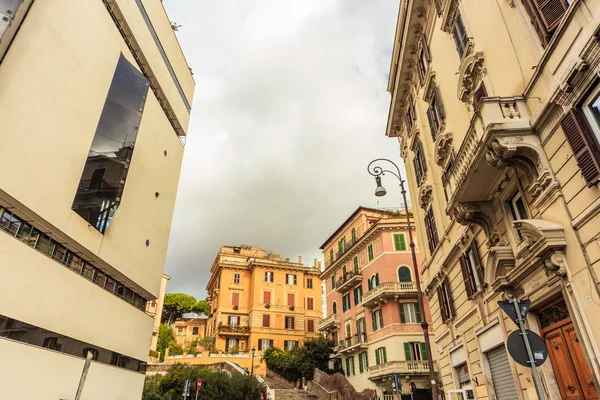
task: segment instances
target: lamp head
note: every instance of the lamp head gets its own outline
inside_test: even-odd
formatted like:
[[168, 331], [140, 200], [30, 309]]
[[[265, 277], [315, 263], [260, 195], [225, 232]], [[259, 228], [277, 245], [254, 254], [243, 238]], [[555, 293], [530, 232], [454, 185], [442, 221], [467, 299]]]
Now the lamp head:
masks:
[[377, 187], [376, 188], [375, 192], [375, 196], [380, 197], [385, 196], [387, 193], [386, 189], [381, 185], [381, 176], [376, 176], [375, 178]]
[[255, 347], [252, 347], [251, 351], [254, 356], [256, 349]]

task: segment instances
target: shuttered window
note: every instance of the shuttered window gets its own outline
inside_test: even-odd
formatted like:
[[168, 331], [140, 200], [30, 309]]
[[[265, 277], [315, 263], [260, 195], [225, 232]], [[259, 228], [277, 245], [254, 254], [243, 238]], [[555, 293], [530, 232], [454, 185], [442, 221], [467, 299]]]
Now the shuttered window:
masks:
[[569, 144], [573, 152], [578, 165], [589, 188], [600, 180], [600, 146], [596, 137], [582, 112], [577, 109], [572, 109], [561, 119], [560, 123]]
[[266, 290], [263, 294], [264, 299], [263, 300], [264, 304], [270, 304], [271, 302], [271, 292], [267, 291]]
[[443, 120], [445, 119], [445, 110], [442, 103], [441, 98], [437, 85], [432, 88], [433, 92], [431, 96], [430, 105], [427, 111], [428, 120], [433, 140], [435, 141], [441, 125]]
[[483, 266], [479, 257], [476, 243], [474, 239], [467, 250], [460, 258], [461, 269], [467, 294], [469, 299], [472, 299], [475, 294], [483, 290], [483, 281], [484, 275]]
[[270, 315], [266, 314], [264, 314], [263, 317], [263, 327], [270, 327]]
[[294, 299], [295, 301], [294, 295], [293, 293], [288, 293], [288, 306], [294, 306]]
[[373, 331], [379, 330], [380, 329], [384, 327], [383, 322], [382, 312], [381, 309], [375, 310], [377, 311], [372, 312], [372, 325]]
[[453, 29], [453, 35], [456, 47], [460, 58], [461, 58], [465, 55], [465, 51], [468, 41], [468, 35], [460, 12], [457, 12], [457, 17]]
[[307, 320], [307, 331], [312, 333], [313, 331], [314, 333], [314, 321], [312, 320]]
[[423, 182], [423, 178], [427, 170], [427, 166], [424, 151], [422, 146], [422, 142], [419, 140], [413, 161], [413, 165], [415, 170], [415, 177], [417, 185], [420, 186]]
[[444, 281], [438, 286], [437, 291], [438, 301], [440, 309], [442, 320], [445, 323], [450, 319], [454, 317], [455, 315], [454, 305], [452, 299], [448, 278], [446, 277]]
[[294, 318], [295, 317], [287, 316], [285, 318], [285, 329], [295, 329]]
[[400, 315], [401, 323], [421, 323], [421, 315], [418, 303], [399, 303]]
[[408, 106], [406, 112], [406, 124], [407, 136], [410, 137], [412, 132], [412, 129], [417, 118], [416, 113], [414, 106], [413, 99], [412, 95], [409, 95], [408, 104]]
[[353, 264], [354, 272], [357, 273], [359, 272], [359, 265], [358, 256], [354, 256], [353, 260]]
[[354, 300], [355, 306], [358, 306], [362, 301], [362, 286], [357, 286], [359, 287], [354, 288], [353, 292], [354, 296]]
[[419, 76], [420, 84], [422, 85], [424, 84], [427, 72], [431, 58], [425, 34], [421, 34], [421, 47], [419, 57], [417, 63], [417, 67]]
[[239, 293], [233, 293], [232, 296], [232, 305], [237, 306], [239, 306]]
[[374, 259], [373, 245], [372, 243], [368, 245], [368, 260], [371, 261]]
[[332, 248], [330, 251], [330, 257], [329, 264], [331, 265], [334, 261], [334, 252]]
[[307, 297], [306, 300], [306, 308], [309, 310], [313, 310], [314, 308], [314, 299], [311, 297]]
[[313, 279], [311, 278], [307, 278], [306, 281], [306, 286], [308, 289], [312, 289], [313, 287]]
[[376, 363], [377, 365], [382, 364], [387, 362], [387, 358], [386, 349], [385, 347], [381, 347], [376, 349], [375, 348]]
[[553, 33], [560, 23], [565, 13], [569, 6], [568, 0], [523, 0], [523, 3], [533, 25], [538, 35], [543, 46], [547, 45], [551, 38]]
[[428, 239], [428, 244], [430, 252], [433, 253], [437, 247], [439, 240], [436, 222], [432, 207], [429, 207], [424, 219], [427, 237]]
[[393, 234], [394, 246], [395, 251], [406, 251], [407, 249], [405, 235], [404, 233], [400, 233], [396, 234]]

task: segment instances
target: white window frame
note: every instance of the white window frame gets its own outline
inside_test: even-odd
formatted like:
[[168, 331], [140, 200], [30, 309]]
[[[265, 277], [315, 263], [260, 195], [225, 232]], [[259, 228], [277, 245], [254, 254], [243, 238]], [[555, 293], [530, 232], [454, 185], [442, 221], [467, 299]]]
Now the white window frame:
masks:
[[239, 316], [231, 316], [230, 319], [230, 323], [232, 327], [235, 326], [239, 326]]
[[271, 271], [265, 271], [265, 282], [273, 282], [274, 280], [274, 273]]
[[596, 138], [600, 144], [600, 125], [598, 121], [594, 117], [590, 106], [593, 102], [594, 99], [598, 99], [599, 104], [600, 102], [600, 82], [596, 82], [595, 86], [592, 92], [585, 99], [581, 107], [581, 109], [587, 121], [592, 128], [592, 130]]
[[295, 279], [294, 280], [295, 274], [286, 274], [286, 282], [288, 285], [292, 285], [296, 284], [294, 283]]
[[472, 275], [473, 275], [476, 286], [476, 292], [483, 290], [483, 286], [479, 276], [479, 274], [475, 266], [476, 265], [474, 251], [472, 247], [469, 247], [466, 252], [466, 260], [468, 264], [468, 267], [471, 271]]
[[417, 322], [416, 313], [416, 307], [415, 303], [401, 303], [402, 308], [403, 307], [405, 319], [405, 323], [419, 323]]
[[264, 351], [270, 348], [270, 340], [268, 339], [261, 339], [261, 347], [263, 351]]
[[234, 280], [233, 278], [234, 284], [239, 284], [240, 282], [240, 274], [238, 273], [234, 273]]
[[421, 352], [421, 342], [408, 342], [411, 352], [411, 360], [418, 361], [424, 361]]
[[[377, 329], [375, 330], [377, 331], [383, 328], [382, 319], [382, 312], [381, 308], [378, 309], [373, 311], [372, 316], [373, 319], [374, 317], [376, 322], [375, 325]], [[376, 317], [377, 313], [381, 316], [380, 317]]]

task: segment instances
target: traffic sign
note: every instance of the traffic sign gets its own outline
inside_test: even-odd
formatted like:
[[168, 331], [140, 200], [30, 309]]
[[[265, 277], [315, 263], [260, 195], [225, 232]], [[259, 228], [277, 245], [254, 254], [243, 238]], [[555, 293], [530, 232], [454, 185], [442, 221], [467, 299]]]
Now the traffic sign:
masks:
[[401, 393], [401, 384], [400, 377], [398, 374], [394, 374], [393, 376], [392, 374], [392, 392], [395, 393]]
[[202, 378], [198, 378], [197, 381], [197, 390], [201, 390], [202, 380]]
[[[530, 368], [532, 367], [530, 362], [522, 335], [521, 331], [514, 331], [509, 335], [507, 343], [508, 352], [517, 363]], [[546, 361], [548, 354], [546, 345], [543, 339], [534, 332], [526, 329], [527, 338], [529, 342], [536, 368], [540, 366]]]
[[[519, 326], [517, 313], [513, 301], [498, 301], [499, 305], [508, 316]], [[530, 306], [531, 302], [530, 300], [522, 300], [518, 302], [518, 306], [520, 314], [520, 319], [524, 320]]]
[[416, 385], [413, 381], [409, 382], [409, 393], [413, 394], [414, 392], [415, 394], [416, 389]]

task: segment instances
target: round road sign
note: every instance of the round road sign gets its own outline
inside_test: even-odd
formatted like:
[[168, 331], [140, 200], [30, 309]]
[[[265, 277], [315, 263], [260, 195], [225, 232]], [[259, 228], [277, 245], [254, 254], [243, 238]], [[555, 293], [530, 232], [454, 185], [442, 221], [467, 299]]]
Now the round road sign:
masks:
[[[520, 364], [527, 367], [531, 367], [528, 357], [524, 341], [520, 331], [518, 330], [513, 332], [509, 335], [507, 343], [508, 352], [515, 361]], [[541, 366], [546, 360], [548, 355], [547, 348], [543, 339], [533, 331], [526, 330], [534, 360], [536, 366]]]

